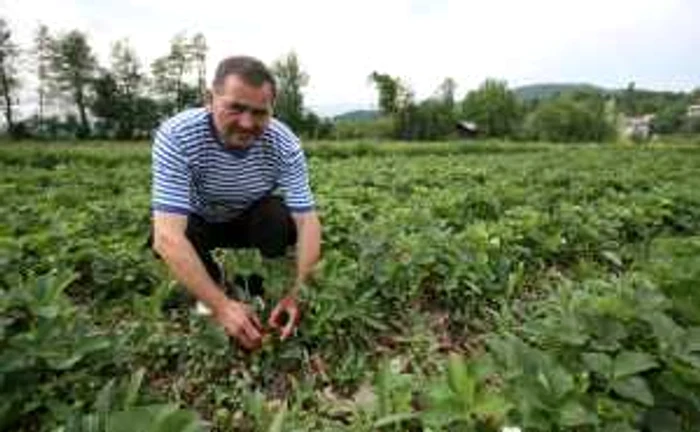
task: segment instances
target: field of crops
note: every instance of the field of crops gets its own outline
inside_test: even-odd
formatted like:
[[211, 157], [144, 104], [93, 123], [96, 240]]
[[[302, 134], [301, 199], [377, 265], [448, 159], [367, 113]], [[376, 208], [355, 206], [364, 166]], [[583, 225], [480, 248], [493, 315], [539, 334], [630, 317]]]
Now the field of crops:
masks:
[[[271, 339], [260, 352], [246, 356], [215, 325], [184, 307], [168, 307], [181, 289], [144, 246], [149, 225], [150, 155], [148, 145], [33, 145], [0, 146], [0, 430], [221, 431], [405, 431], [496, 431], [508, 426], [530, 431], [695, 431], [700, 419], [700, 147], [623, 148], [508, 145], [394, 145], [377, 150], [369, 145], [312, 146], [308, 150], [311, 178], [324, 228], [323, 259], [315, 280], [304, 293], [305, 315], [297, 335], [284, 343]], [[285, 288], [286, 268], [282, 261], [266, 267], [253, 251], [221, 252], [219, 257], [230, 272], [263, 274], [266, 286], [266, 314]]]

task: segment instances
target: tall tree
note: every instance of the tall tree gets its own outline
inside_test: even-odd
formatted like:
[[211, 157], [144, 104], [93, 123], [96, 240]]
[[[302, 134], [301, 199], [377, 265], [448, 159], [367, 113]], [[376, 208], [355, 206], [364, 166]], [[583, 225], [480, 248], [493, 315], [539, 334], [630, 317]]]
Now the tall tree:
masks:
[[639, 110], [637, 98], [636, 85], [634, 81], [628, 83], [627, 87], [624, 91], [622, 97], [622, 108], [624, 113], [630, 116], [634, 116], [639, 114]]
[[112, 47], [110, 69], [101, 71], [100, 76], [93, 82], [94, 98], [91, 104], [91, 109], [94, 115], [100, 119], [100, 134], [104, 136], [113, 136], [119, 139], [131, 139], [140, 135], [143, 130], [151, 127], [154, 118], [158, 117], [157, 108], [150, 115], [146, 111], [156, 103], [152, 100], [144, 97], [145, 77], [137, 54], [127, 39], [115, 42]]
[[690, 94], [691, 103], [696, 104], [700, 104], [700, 87], [697, 87], [692, 90]]
[[49, 92], [49, 82], [50, 84], [49, 74], [51, 66], [51, 48], [52, 40], [47, 26], [42, 24], [36, 31], [34, 39], [34, 55], [36, 63], [38, 103], [38, 127], [41, 132], [43, 128], [45, 109]]
[[522, 114], [522, 108], [514, 93], [508, 87], [506, 82], [492, 79], [487, 79], [477, 90], [471, 91], [467, 94], [462, 104], [462, 115], [467, 119], [476, 123], [479, 128], [487, 137], [505, 137], [513, 135], [517, 130]]
[[206, 90], [206, 59], [208, 48], [205, 37], [202, 33], [198, 33], [193, 36], [190, 45], [190, 54], [197, 76], [197, 89], [200, 99], [204, 102]]
[[272, 69], [277, 81], [277, 95], [275, 107], [277, 117], [294, 129], [302, 129], [304, 124], [304, 107], [302, 89], [308, 84], [309, 76], [302, 69], [297, 54], [292, 51], [283, 58], [274, 62]]
[[8, 132], [15, 134], [15, 127], [13, 113], [13, 107], [16, 101], [16, 96], [15, 94], [19, 87], [19, 80], [17, 74], [17, 63], [19, 55], [19, 50], [16, 44], [12, 40], [12, 35], [7, 23], [4, 19], [0, 18], [0, 89], [5, 120]]
[[457, 85], [456, 81], [452, 78], [448, 77], [441, 83], [438, 89], [436, 97], [441, 102], [451, 109], [455, 107], [455, 97]]
[[374, 83], [378, 93], [378, 105], [382, 113], [386, 115], [391, 115], [396, 114], [399, 110], [401, 91], [401, 84], [399, 79], [387, 74], [378, 73], [377, 71], [373, 71], [369, 77], [370, 81]]
[[140, 61], [134, 48], [132, 47], [127, 39], [117, 41], [113, 44], [111, 54], [111, 71], [118, 87], [121, 93], [126, 97], [131, 100], [140, 94], [145, 78]]
[[604, 96], [595, 92], [580, 91], [578, 92], [566, 92], [553, 99], [542, 102], [535, 111], [530, 114], [526, 122], [526, 129], [529, 137], [543, 141], [560, 142], [601, 142], [613, 139], [616, 133], [615, 127], [610, 121], [610, 117], [606, 111], [606, 101]]
[[201, 102], [198, 89], [189, 83], [188, 79], [192, 70], [194, 62], [192, 44], [183, 33], [178, 33], [171, 41], [170, 50], [168, 54], [155, 60], [151, 66], [154, 93], [158, 95], [165, 115], [179, 111], [186, 107], [195, 105]]
[[128, 40], [123, 40], [116, 42], [113, 46], [111, 56], [111, 71], [115, 84], [120, 110], [116, 117], [118, 124], [117, 137], [124, 139], [129, 139], [133, 137], [138, 120], [136, 117], [136, 102], [142, 92], [145, 77], [142, 71], [141, 64], [134, 48], [129, 44]]
[[88, 94], [88, 87], [95, 76], [97, 69], [97, 61], [88, 43], [87, 36], [78, 30], [74, 30], [57, 38], [52, 45], [51, 63], [53, 74], [52, 78], [60, 91], [67, 93], [77, 109], [80, 121], [79, 137], [87, 137], [91, 131], [87, 116]]

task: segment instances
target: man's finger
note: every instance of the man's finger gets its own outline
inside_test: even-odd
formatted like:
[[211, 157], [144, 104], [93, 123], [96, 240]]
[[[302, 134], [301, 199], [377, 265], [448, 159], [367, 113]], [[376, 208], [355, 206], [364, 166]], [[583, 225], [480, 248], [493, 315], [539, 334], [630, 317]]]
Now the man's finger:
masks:
[[259, 344], [261, 337], [260, 332], [256, 329], [254, 324], [249, 320], [245, 320], [242, 324], [243, 331], [246, 335], [252, 346], [255, 346]]
[[251, 322], [255, 327], [257, 331], [262, 331], [263, 327], [257, 315], [252, 311], [248, 311], [248, 316]]
[[280, 322], [279, 324], [281, 314], [283, 311], [281, 305], [277, 305], [272, 312], [268, 321], [268, 325], [274, 329], [278, 329], [280, 326]]
[[238, 342], [241, 345], [246, 349], [248, 350], [252, 349], [253, 345], [252, 341], [248, 338], [248, 336], [244, 330], [242, 329], [244, 328], [239, 328], [235, 334], [233, 334], [233, 336]]
[[295, 329], [298, 323], [299, 317], [299, 312], [297, 308], [291, 308], [287, 310], [289, 315], [289, 319], [287, 323], [281, 333], [281, 339], [284, 340], [291, 336]]

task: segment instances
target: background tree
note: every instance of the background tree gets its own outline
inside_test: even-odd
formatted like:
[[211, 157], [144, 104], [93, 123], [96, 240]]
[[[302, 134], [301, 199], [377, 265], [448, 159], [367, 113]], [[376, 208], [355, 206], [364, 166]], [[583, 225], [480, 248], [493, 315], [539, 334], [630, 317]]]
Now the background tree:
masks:
[[59, 37], [51, 45], [51, 67], [52, 73], [51, 77], [59, 91], [68, 95], [70, 100], [75, 104], [79, 117], [79, 126], [77, 136], [86, 138], [90, 133], [90, 126], [87, 115], [88, 97], [88, 91], [97, 71], [98, 66], [97, 61], [88, 43], [87, 36], [78, 30], [74, 30]]
[[275, 61], [271, 68], [277, 82], [277, 96], [275, 106], [276, 116], [287, 124], [293, 129], [298, 131], [302, 131], [305, 121], [303, 96], [302, 89], [308, 84], [309, 78], [308, 74], [302, 70], [297, 54], [292, 51], [282, 58]]
[[208, 48], [205, 36], [201, 33], [197, 33], [193, 37], [190, 44], [190, 54], [197, 76], [197, 90], [200, 100], [204, 102], [207, 87], [206, 80], [206, 60]]
[[37, 124], [38, 132], [42, 135], [44, 128], [45, 109], [51, 90], [49, 86], [51, 81], [49, 75], [51, 68], [51, 51], [52, 40], [47, 26], [42, 24], [38, 28], [34, 37], [34, 42], [33, 51], [35, 62], [37, 81], [38, 111], [37, 114]]
[[652, 124], [654, 132], [660, 134], [669, 134], [681, 131], [685, 123], [687, 110], [687, 104], [683, 102], [677, 102], [662, 107], [655, 117]]
[[476, 123], [480, 131], [487, 137], [503, 138], [515, 135], [519, 127], [523, 114], [523, 109], [519, 101], [513, 92], [509, 90], [506, 82], [488, 78], [478, 89], [468, 92], [462, 104], [462, 117]]
[[201, 70], [204, 64], [198, 64], [197, 61], [205, 61], [205, 55], [206, 45], [202, 37], [195, 36], [196, 44], [189, 40], [184, 33], [179, 33], [171, 41], [169, 53], [157, 59], [152, 63], [151, 68], [154, 95], [159, 99], [161, 115], [170, 115], [189, 107], [201, 105], [202, 100], [198, 84], [192, 84], [190, 79], [195, 63]]
[[453, 134], [456, 120], [455, 105], [456, 82], [450, 78], [446, 78], [438, 87], [433, 97], [416, 104], [412, 102], [400, 108], [396, 123], [396, 137], [401, 139], [414, 140], [437, 140], [449, 138]]
[[370, 74], [369, 78], [374, 85], [378, 93], [378, 105], [382, 114], [390, 116], [398, 112], [403, 99], [403, 103], [408, 102], [407, 97], [408, 92], [402, 84], [400, 79], [387, 74], [379, 73], [374, 71]]
[[17, 93], [20, 83], [18, 73], [18, 67], [19, 49], [12, 39], [11, 31], [6, 21], [0, 17], [0, 88], [4, 118], [7, 126], [7, 130], [10, 134], [14, 135], [16, 131], [13, 109], [17, 101]]
[[452, 78], [448, 77], [441, 83], [436, 94], [436, 98], [444, 104], [446, 108], [454, 109], [455, 105], [455, 101], [457, 85], [456, 81]]
[[606, 100], [603, 95], [592, 92], [574, 92], [563, 94], [556, 98], [542, 103], [528, 118], [525, 126], [528, 137], [544, 141], [557, 142], [601, 142], [610, 140], [615, 137], [615, 125], [609, 121], [609, 116], [606, 110]]

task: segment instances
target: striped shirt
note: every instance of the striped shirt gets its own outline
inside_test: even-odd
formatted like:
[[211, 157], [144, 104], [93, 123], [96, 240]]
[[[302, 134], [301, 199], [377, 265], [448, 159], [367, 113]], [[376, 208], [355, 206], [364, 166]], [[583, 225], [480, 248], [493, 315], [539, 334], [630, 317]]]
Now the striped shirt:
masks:
[[152, 148], [152, 210], [180, 214], [196, 213], [209, 222], [222, 222], [235, 217], [255, 201], [271, 193], [280, 193], [291, 212], [301, 213], [313, 210], [315, 203], [309, 184], [306, 160], [298, 137], [282, 122], [272, 119], [262, 135], [247, 149], [225, 149], [215, 131], [211, 114], [204, 107], [184, 111], [165, 121], [156, 131]]

